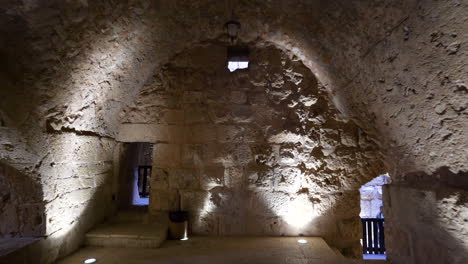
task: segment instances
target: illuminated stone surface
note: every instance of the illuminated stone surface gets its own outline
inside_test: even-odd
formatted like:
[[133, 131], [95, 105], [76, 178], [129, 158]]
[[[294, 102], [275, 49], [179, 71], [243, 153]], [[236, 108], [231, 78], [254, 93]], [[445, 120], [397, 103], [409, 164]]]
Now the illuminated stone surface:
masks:
[[83, 260], [90, 257], [96, 258], [101, 263], [106, 264], [133, 263], [137, 264], [144, 263], [160, 263], [164, 264], [175, 263], [248, 263], [297, 264], [301, 263], [320, 264], [338, 264], [355, 263], [345, 259], [333, 251], [321, 238], [309, 237], [305, 237], [309, 242], [305, 244], [297, 243], [298, 237], [268, 238], [269, 237], [261, 238], [256, 237], [248, 238], [220, 238], [198, 237], [191, 237], [186, 241], [167, 241], [158, 249], [124, 249], [91, 247], [80, 250], [76, 253], [58, 262], [58, 264], [70, 264], [79, 263]]
[[[0, 10], [0, 101], [0, 234], [2, 238], [42, 235], [47, 237], [29, 257], [32, 263], [50, 263], [78, 248], [86, 232], [115, 211], [116, 202], [111, 199], [116, 190], [114, 173], [117, 139], [132, 141], [145, 140], [156, 142], [170, 156], [156, 158], [161, 188], [152, 202], [165, 201], [165, 209], [175, 208], [174, 188], [184, 188], [183, 197], [187, 206], [220, 211], [195, 210], [191, 224], [202, 233], [225, 234], [257, 230], [261, 233], [285, 234], [287, 225], [268, 215], [272, 210], [281, 215], [303, 214], [287, 208], [287, 203], [310, 203], [322, 219], [306, 229], [311, 234], [326, 233], [325, 239], [348, 256], [358, 256], [359, 228], [356, 223], [359, 212], [358, 187], [381, 173], [388, 171], [393, 180], [384, 197], [389, 260], [400, 263], [466, 263], [468, 234], [466, 210], [468, 158], [467, 135], [467, 50], [466, 17], [468, 7], [465, 1], [330, 1], [326, 0], [256, 1], [140, 1], [33, 0], [29, 1], [4, 1]], [[264, 74], [255, 74], [255, 60], [251, 61], [247, 83], [241, 78], [243, 71], [233, 72], [228, 79], [204, 74], [203, 69], [212, 67], [226, 54], [224, 49], [213, 49], [211, 53], [193, 54], [196, 47], [211, 46], [224, 47], [228, 41], [222, 25], [231, 18], [232, 10], [242, 24], [239, 40], [264, 54], [258, 57], [268, 62], [256, 67]], [[301, 86], [314, 88], [315, 77], [319, 84], [315, 93], [293, 90]], [[269, 56], [278, 50], [295, 66], [283, 65], [281, 56]], [[233, 89], [221, 96], [212, 87]], [[144, 107], [138, 100], [146, 97], [154, 99]], [[301, 109], [321, 110], [308, 117]], [[136, 128], [136, 119], [152, 127]], [[208, 103], [217, 100], [224, 102], [219, 108]], [[181, 68], [194, 70], [178, 75]], [[253, 207], [258, 217], [249, 217]], [[308, 131], [316, 132], [309, 142]], [[256, 142], [261, 135], [266, 136], [263, 142]], [[288, 217], [289, 222], [295, 222], [297, 217]], [[286, 121], [276, 117], [287, 114]], [[157, 86], [166, 90], [149, 90]]]
[[[360, 205], [356, 201], [356, 189], [363, 183], [368, 175], [378, 175], [381, 164], [377, 158], [376, 147], [363, 149], [357, 141], [365, 142], [368, 138], [354, 124], [340, 120], [337, 112], [328, 100], [324, 87], [320, 86], [311, 72], [299, 61], [294, 61], [285, 53], [269, 45], [261, 45], [251, 49], [251, 62], [249, 70], [230, 73], [225, 69], [224, 46], [207, 43], [178, 54], [170, 63], [158, 68], [137, 97], [134, 105], [123, 110], [126, 114], [118, 137], [132, 141], [154, 141], [153, 166], [157, 171], [151, 181], [152, 192], [150, 208], [152, 212], [178, 209], [178, 194], [180, 194], [182, 209], [191, 212], [191, 230], [194, 234], [213, 235], [310, 235], [324, 237], [328, 242], [358, 254], [359, 226], [354, 226], [344, 234], [339, 231], [339, 226], [355, 217]], [[169, 111], [178, 111], [184, 113], [178, 125], [169, 124], [160, 114]], [[336, 208], [345, 204], [348, 210], [335, 213]], [[146, 132], [134, 139], [134, 130]], [[193, 80], [194, 74], [204, 81], [199, 83]], [[321, 120], [319, 124], [306, 121], [310, 119]], [[160, 103], [169, 98], [173, 104]], [[257, 102], [256, 97], [263, 97], [265, 101]]]

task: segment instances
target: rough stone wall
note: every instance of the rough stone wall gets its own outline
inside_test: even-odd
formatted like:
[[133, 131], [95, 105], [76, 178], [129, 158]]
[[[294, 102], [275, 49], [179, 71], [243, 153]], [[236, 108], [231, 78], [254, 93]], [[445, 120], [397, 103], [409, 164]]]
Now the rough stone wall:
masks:
[[1, 166], [2, 212], [0, 216], [2, 238], [15, 237], [44, 237], [37, 246], [37, 254], [24, 256], [28, 258], [21, 260], [27, 263], [49, 263], [54, 261], [57, 257], [65, 255], [77, 248], [81, 243], [85, 232], [111, 212], [113, 207], [111, 202], [112, 192], [111, 186], [113, 141], [106, 139], [101, 139], [91, 136], [82, 136], [66, 133], [59, 135], [42, 135], [38, 133], [34, 139], [42, 145], [29, 145], [25, 139], [17, 136], [21, 133], [12, 128], [2, 128], [0, 141], [1, 159]]
[[[80, 246], [87, 231], [113, 211], [111, 182], [114, 141], [112, 137], [114, 120], [118, 120], [118, 114], [112, 114], [122, 104], [122, 98], [131, 98], [131, 94], [122, 90], [121, 86], [135, 86], [136, 81], [123, 77], [131, 71], [130, 65], [143, 66], [136, 58], [146, 49], [131, 49], [126, 43], [134, 46], [134, 38], [121, 32], [136, 26], [122, 17], [111, 19], [109, 9], [118, 14], [118, 8], [107, 4], [88, 6], [86, 1], [38, 1], [20, 2], [12, 1], [1, 5], [0, 31], [4, 37], [0, 42], [0, 53], [3, 59], [0, 64], [0, 105], [1, 111], [0, 162], [10, 168], [7, 175], [22, 175], [11, 180], [10, 176], [1, 180], [11, 186], [11, 198], [17, 199], [8, 202], [18, 205], [20, 215], [29, 206], [31, 218], [20, 216], [16, 219], [2, 213], [0, 222], [9, 224], [2, 232], [2, 236], [39, 236], [45, 238], [39, 243], [36, 254], [26, 256], [25, 263], [51, 263], [59, 257], [67, 255]], [[27, 200], [26, 192], [31, 183], [39, 183], [34, 202]], [[37, 230], [37, 232], [22, 232], [22, 226]], [[16, 225], [20, 227], [20, 232], [16, 232]], [[43, 216], [41, 222], [36, 215]]]
[[[468, 10], [468, 3], [464, 1], [418, 1], [410, 5], [405, 15], [400, 16], [400, 21], [387, 30], [388, 34], [377, 41], [373, 47], [355, 57], [332, 57], [341, 66], [339, 72], [348, 76], [349, 84], [336, 87], [337, 101], [342, 101], [350, 113], [354, 113], [362, 127], [369, 128], [375, 124], [375, 134], [386, 153], [387, 167], [393, 182], [384, 192], [390, 192], [383, 201], [392, 204], [389, 209], [384, 205], [387, 229], [386, 234], [389, 260], [393, 263], [464, 263], [468, 261], [466, 245], [468, 238], [466, 231], [466, 204], [461, 197], [466, 196], [467, 185], [462, 183], [466, 181], [468, 149], [468, 126], [467, 109], [468, 95], [467, 84], [468, 68], [466, 64], [468, 57], [467, 47], [468, 43], [466, 14]], [[431, 184], [438, 181], [442, 167], [454, 173], [451, 188]], [[355, 67], [346, 68], [346, 61], [356, 61]], [[418, 177], [413, 171], [420, 171], [427, 177]]]
[[329, 243], [343, 249], [349, 254], [359, 255], [359, 188], [370, 174], [376, 175], [381, 167], [374, 146], [356, 125], [342, 121], [328, 100], [325, 89], [319, 86], [313, 74], [297, 59], [271, 46], [251, 46], [251, 63], [248, 70], [230, 73], [226, 66], [226, 48], [224, 44], [206, 43], [182, 53], [173, 58], [170, 63], [159, 69], [144, 87], [134, 105], [124, 110], [126, 115], [118, 139], [124, 141], [154, 141], [150, 210], [178, 210], [179, 194], [182, 209], [190, 212], [191, 231], [196, 234], [221, 235], [315, 235], [325, 237]]
[[384, 210], [386, 221], [386, 242], [392, 246], [388, 248], [388, 254], [391, 258], [392, 263], [442, 263], [459, 264], [466, 263], [468, 259], [468, 224], [468, 180], [466, 173], [453, 174], [447, 167], [439, 170], [433, 175], [428, 175], [423, 172], [419, 172], [411, 174], [412, 180], [405, 183], [384, 185]]
[[42, 189], [40, 183], [29, 178], [10, 166], [4, 164], [0, 164], [0, 191], [1, 195], [0, 200], [0, 238], [6, 238], [22, 236], [40, 236], [44, 234], [45, 230], [45, 225], [44, 206], [42, 202]]
[[[35, 156], [28, 164], [31, 171], [46, 153], [48, 137], [79, 134], [113, 137], [117, 132], [119, 108], [132, 101], [142, 84], [158, 65], [165, 62], [184, 47], [208, 39], [215, 39], [222, 34], [222, 24], [229, 20], [234, 10], [242, 24], [242, 38], [246, 41], [266, 40], [297, 56], [313, 72], [328, 91], [335, 106], [340, 112], [353, 119], [384, 150], [388, 171], [404, 185], [410, 171], [420, 170], [436, 177], [435, 171], [444, 166], [455, 172], [466, 172], [467, 138], [463, 132], [467, 130], [466, 113], [467, 55], [466, 16], [468, 5], [465, 1], [446, 0], [346, 1], [315, 0], [265, 1], [244, 0], [227, 2], [223, 1], [192, 1], [178, 0], [156, 1], [51, 1], [5, 1], [0, 8], [0, 44], [0, 124], [18, 128], [14, 132], [31, 147], [13, 151], [26, 157]], [[20, 144], [1, 134], [13, 145]], [[7, 158], [2, 158], [2, 163], [11, 164]], [[392, 251], [390, 258], [398, 255], [398, 251]], [[438, 230], [443, 231], [449, 227], [437, 226]], [[416, 189], [424, 181], [412, 184]], [[399, 245], [389, 243], [389, 248]], [[420, 244], [410, 244], [415, 249]]]
[[381, 211], [381, 206], [383, 206], [383, 198], [382, 194], [383, 194], [382, 186], [389, 183], [389, 175], [380, 175], [364, 185], [360, 189], [361, 204], [361, 208], [360, 217], [363, 218], [375, 218]]

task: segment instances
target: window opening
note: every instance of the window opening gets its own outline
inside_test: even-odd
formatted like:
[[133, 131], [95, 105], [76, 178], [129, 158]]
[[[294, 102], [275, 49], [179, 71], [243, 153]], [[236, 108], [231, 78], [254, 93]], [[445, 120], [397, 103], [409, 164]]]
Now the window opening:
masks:
[[362, 225], [362, 237], [363, 259], [386, 259], [385, 234], [385, 223], [383, 211], [382, 192], [382, 185], [389, 183], [389, 178], [388, 173], [377, 177], [360, 188], [361, 202], [361, 210], [360, 214]]
[[242, 46], [229, 46], [227, 52], [228, 68], [230, 72], [233, 72], [239, 69], [247, 69], [249, 65], [249, 51], [248, 47]]

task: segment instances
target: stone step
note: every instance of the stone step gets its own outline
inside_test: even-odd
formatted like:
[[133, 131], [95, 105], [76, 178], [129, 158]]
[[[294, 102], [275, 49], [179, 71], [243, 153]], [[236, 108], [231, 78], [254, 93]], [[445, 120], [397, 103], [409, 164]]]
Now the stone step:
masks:
[[85, 241], [85, 245], [90, 246], [128, 248], [157, 248], [167, 239], [168, 227], [168, 218], [167, 213], [161, 213], [153, 215], [150, 217], [147, 211], [147, 207], [135, 207], [127, 210], [120, 211], [107, 222], [97, 227], [86, 234]]
[[167, 231], [168, 229], [167, 224], [163, 223], [148, 224], [133, 222], [122, 223], [109, 223], [98, 226], [97, 228], [86, 234], [85, 244], [89, 246], [127, 248], [158, 248], [167, 238]]
[[109, 220], [109, 222], [114, 223], [137, 222], [142, 223], [148, 223], [149, 221], [149, 216], [146, 208], [140, 208], [136, 207], [138, 208], [134, 208], [126, 210], [120, 211], [113, 217]]

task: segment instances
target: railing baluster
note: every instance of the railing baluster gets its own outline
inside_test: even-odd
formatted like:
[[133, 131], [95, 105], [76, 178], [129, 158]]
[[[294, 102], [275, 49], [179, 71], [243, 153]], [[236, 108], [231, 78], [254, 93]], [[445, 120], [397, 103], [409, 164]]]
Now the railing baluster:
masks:
[[363, 254], [385, 254], [384, 227], [384, 219], [378, 218], [361, 218], [362, 224], [363, 234], [362, 238]]
[[368, 250], [367, 237], [367, 223], [366, 219], [361, 219], [362, 223], [362, 228], [363, 234], [362, 238], [363, 244], [363, 250], [364, 254], [367, 254]]
[[381, 232], [379, 237], [380, 241], [381, 254], [385, 254], [386, 250], [385, 247], [385, 243], [384, 226], [384, 222], [382, 218], [382, 221], [379, 221], [379, 224]]
[[139, 166], [138, 171], [138, 187], [140, 188], [141, 185], [140, 197], [148, 197], [149, 195], [149, 187], [150, 189], [149, 183], [148, 181], [151, 176], [151, 174], [152, 166]]

